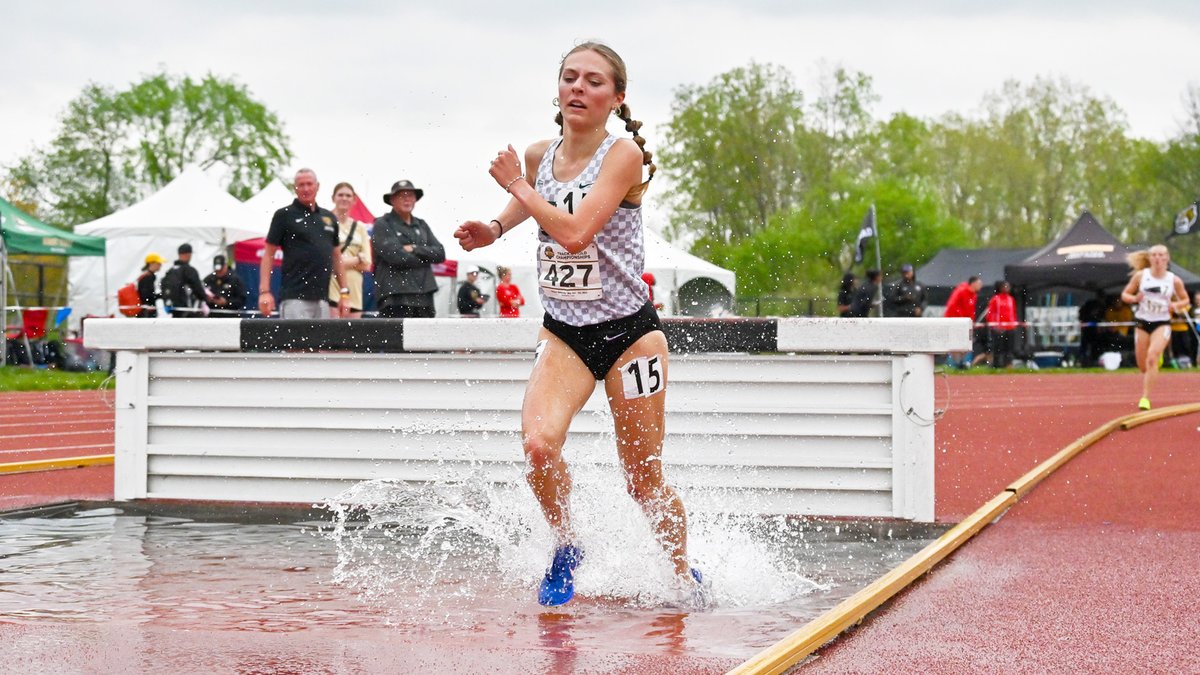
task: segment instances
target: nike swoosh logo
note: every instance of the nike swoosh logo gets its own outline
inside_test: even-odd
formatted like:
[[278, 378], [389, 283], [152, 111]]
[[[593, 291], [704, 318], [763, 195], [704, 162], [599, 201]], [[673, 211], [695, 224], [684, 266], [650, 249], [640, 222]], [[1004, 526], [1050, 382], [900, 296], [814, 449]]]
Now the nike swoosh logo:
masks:
[[629, 331], [623, 331], [623, 332], [610, 336], [603, 336], [604, 341], [611, 341], [619, 338], [627, 333]]
[[595, 182], [591, 182], [587, 183], [583, 183], [579, 184], [579, 189], [584, 189], [590, 187], [595, 184], [593, 183]]
[[295, 223], [302, 223], [304, 220], [304, 218], [299, 218], [295, 220]]

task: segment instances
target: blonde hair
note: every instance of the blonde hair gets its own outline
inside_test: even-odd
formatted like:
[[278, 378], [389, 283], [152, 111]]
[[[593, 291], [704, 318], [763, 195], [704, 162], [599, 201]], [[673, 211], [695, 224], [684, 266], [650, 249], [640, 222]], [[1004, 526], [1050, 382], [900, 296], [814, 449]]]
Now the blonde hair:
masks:
[[1132, 269], [1131, 276], [1151, 267], [1150, 254], [1154, 252], [1162, 252], [1167, 254], [1169, 259], [1169, 250], [1164, 244], [1158, 244], [1146, 249], [1132, 252], [1126, 256], [1127, 262]]
[[[645, 149], [646, 140], [638, 133], [643, 124], [641, 121], [632, 119], [630, 107], [623, 102], [613, 113], [625, 123], [625, 130], [631, 133], [635, 142], [643, 153], [643, 165], [648, 165], [648, 177], [645, 181], [631, 188], [625, 197], [625, 201], [638, 201], [643, 196], [656, 172], [656, 166], [652, 161], [653, 154]], [[596, 41], [588, 41], [578, 45], [565, 54], [560, 62], [559, 76], [561, 77], [565, 64], [565, 60], [573, 54], [583, 51], [593, 51], [606, 60], [612, 68], [615, 93], [625, 93], [628, 79], [626, 66], [623, 60], [611, 47]], [[560, 110], [554, 119], [562, 135], [563, 117]]]
[[511, 272], [510, 268], [503, 266], [497, 266], [497, 276], [502, 278], [507, 274]]

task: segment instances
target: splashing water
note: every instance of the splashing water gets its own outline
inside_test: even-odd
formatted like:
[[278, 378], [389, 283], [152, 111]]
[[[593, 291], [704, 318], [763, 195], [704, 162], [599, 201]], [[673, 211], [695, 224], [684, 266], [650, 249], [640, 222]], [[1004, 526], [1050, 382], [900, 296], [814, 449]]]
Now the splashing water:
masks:
[[[357, 484], [323, 506], [333, 512], [332, 523], [321, 532], [336, 544], [338, 560], [333, 580], [353, 589], [373, 604], [401, 608], [405, 624], [424, 614], [445, 622], [532, 601], [551, 554], [554, 538], [526, 486], [497, 485], [484, 480], [481, 474], [468, 474], [464, 480], [420, 484], [379, 480]], [[632, 608], [659, 608], [679, 599], [670, 561], [655, 539], [645, 516], [625, 491], [618, 467], [600, 464], [573, 467], [572, 518], [586, 557], [576, 576], [577, 602]], [[784, 518], [757, 518], [693, 512], [689, 526], [689, 560], [711, 580], [715, 605], [721, 609], [768, 606], [790, 601], [829, 586], [808, 579], [802, 567], [811, 556], [796, 555], [796, 548], [810, 546]]]

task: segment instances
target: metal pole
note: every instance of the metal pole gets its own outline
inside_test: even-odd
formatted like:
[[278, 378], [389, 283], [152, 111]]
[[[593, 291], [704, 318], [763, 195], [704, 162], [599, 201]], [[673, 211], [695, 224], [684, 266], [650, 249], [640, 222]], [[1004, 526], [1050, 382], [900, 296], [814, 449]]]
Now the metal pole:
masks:
[[7, 250], [0, 230], [0, 368], [4, 367], [7, 363], [7, 297], [6, 272], [8, 268]]
[[8, 281], [9, 288], [11, 288], [14, 295], [18, 300], [16, 307], [18, 323], [21, 327], [22, 341], [30, 367], [35, 365], [32, 352], [31, 344], [29, 341], [27, 333], [24, 329], [24, 312], [18, 297], [18, 291], [16, 287], [15, 278], [7, 261], [7, 257], [5, 257], [5, 263], [3, 271]]
[[882, 303], [883, 301], [883, 290], [884, 280], [880, 249], [880, 226], [876, 214], [875, 204], [871, 204], [870, 210], [875, 231], [875, 247], [877, 259], [877, 268], [880, 273], [880, 280], [876, 290], [875, 306], [878, 312], [878, 316], [883, 317]]

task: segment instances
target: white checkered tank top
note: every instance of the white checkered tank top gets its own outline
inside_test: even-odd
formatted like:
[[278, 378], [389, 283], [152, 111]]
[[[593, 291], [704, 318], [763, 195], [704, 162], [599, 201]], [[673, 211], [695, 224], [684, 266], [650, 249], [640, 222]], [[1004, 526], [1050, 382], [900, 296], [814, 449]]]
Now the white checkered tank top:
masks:
[[[648, 288], [642, 278], [645, 258], [641, 208], [623, 201], [586, 250], [577, 254], [569, 254], [544, 231], [539, 229], [537, 259], [539, 290], [542, 303], [552, 318], [574, 326], [590, 325], [635, 314], [648, 300]], [[617, 139], [610, 133], [600, 145], [588, 164], [578, 176], [567, 182], [559, 182], [553, 175], [554, 154], [562, 142], [561, 136], [549, 145], [538, 167], [535, 186], [539, 195], [558, 208], [571, 212], [577, 208], [598, 176], [604, 157]]]

